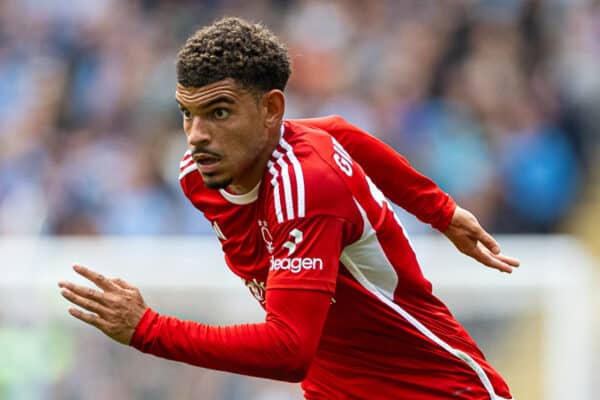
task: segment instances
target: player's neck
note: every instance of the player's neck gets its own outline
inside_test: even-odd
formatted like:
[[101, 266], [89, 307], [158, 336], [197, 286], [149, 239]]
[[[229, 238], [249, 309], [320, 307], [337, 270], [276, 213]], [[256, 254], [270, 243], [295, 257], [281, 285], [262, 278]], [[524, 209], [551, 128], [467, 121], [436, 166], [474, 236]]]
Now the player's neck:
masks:
[[227, 186], [226, 190], [233, 194], [240, 195], [245, 194], [253, 190], [262, 179], [267, 167], [267, 164], [273, 152], [277, 147], [280, 139], [282, 130], [279, 128], [272, 131], [269, 137], [269, 140], [263, 151], [257, 157], [249, 171], [242, 177], [236, 180]]

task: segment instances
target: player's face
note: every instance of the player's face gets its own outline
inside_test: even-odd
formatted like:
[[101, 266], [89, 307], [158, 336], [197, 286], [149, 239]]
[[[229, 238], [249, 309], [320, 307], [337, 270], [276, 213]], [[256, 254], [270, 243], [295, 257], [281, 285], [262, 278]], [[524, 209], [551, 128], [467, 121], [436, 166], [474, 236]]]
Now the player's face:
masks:
[[177, 85], [176, 98], [183, 117], [183, 125], [189, 147], [198, 169], [207, 187], [214, 189], [227, 188], [234, 192], [244, 193], [250, 190], [260, 181], [267, 161], [272, 151], [273, 131], [267, 122], [269, 111], [262, 98], [253, 93], [243, 89], [231, 79], [226, 79], [199, 88], [185, 87]]

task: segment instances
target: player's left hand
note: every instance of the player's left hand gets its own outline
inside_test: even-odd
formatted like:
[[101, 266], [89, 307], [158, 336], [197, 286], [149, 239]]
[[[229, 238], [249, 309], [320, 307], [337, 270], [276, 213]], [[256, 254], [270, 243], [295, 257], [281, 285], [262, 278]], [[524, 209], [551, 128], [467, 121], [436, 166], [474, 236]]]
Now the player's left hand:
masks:
[[136, 328], [144, 313], [148, 307], [145, 303], [138, 289], [118, 278], [109, 279], [100, 274], [80, 265], [76, 265], [72, 268], [79, 274], [92, 282], [101, 290], [79, 285], [66, 281], [58, 282], [62, 296], [74, 304], [90, 312], [88, 313], [76, 308], [69, 308], [69, 314], [82, 321], [94, 326], [113, 339], [123, 344], [129, 345]]
[[502, 254], [498, 243], [489, 233], [485, 231], [476, 218], [472, 213], [458, 206], [457, 206], [450, 224], [443, 233], [456, 246], [458, 250], [488, 267], [496, 269], [503, 272], [510, 273], [520, 265], [520, 261], [515, 258]]

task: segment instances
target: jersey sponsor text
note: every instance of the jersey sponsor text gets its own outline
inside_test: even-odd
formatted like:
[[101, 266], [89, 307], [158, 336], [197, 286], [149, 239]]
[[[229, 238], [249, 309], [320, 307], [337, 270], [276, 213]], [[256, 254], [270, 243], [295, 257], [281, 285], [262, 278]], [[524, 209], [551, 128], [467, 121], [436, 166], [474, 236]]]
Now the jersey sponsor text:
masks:
[[323, 262], [321, 258], [277, 258], [271, 257], [270, 262], [270, 271], [288, 270], [294, 274], [298, 274], [304, 270], [323, 270]]

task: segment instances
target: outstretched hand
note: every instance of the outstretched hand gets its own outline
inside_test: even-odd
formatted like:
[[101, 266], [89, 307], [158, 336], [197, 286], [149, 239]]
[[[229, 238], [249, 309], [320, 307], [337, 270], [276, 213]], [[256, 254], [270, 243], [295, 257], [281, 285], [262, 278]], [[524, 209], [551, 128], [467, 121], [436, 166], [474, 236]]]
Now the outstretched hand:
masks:
[[466, 210], [457, 206], [451, 221], [447, 229], [442, 233], [456, 246], [458, 250], [488, 267], [496, 269], [503, 272], [510, 273], [520, 265], [520, 261], [515, 258], [501, 254], [500, 246], [494, 238], [483, 229], [473, 214]]
[[113, 339], [123, 344], [129, 344], [139, 322], [148, 307], [145, 303], [138, 289], [118, 278], [111, 279], [82, 266], [76, 265], [72, 268], [79, 274], [94, 283], [100, 290], [78, 285], [67, 281], [58, 281], [62, 296], [79, 307], [91, 312], [87, 313], [75, 308], [69, 308], [69, 313], [82, 321], [94, 326]]

